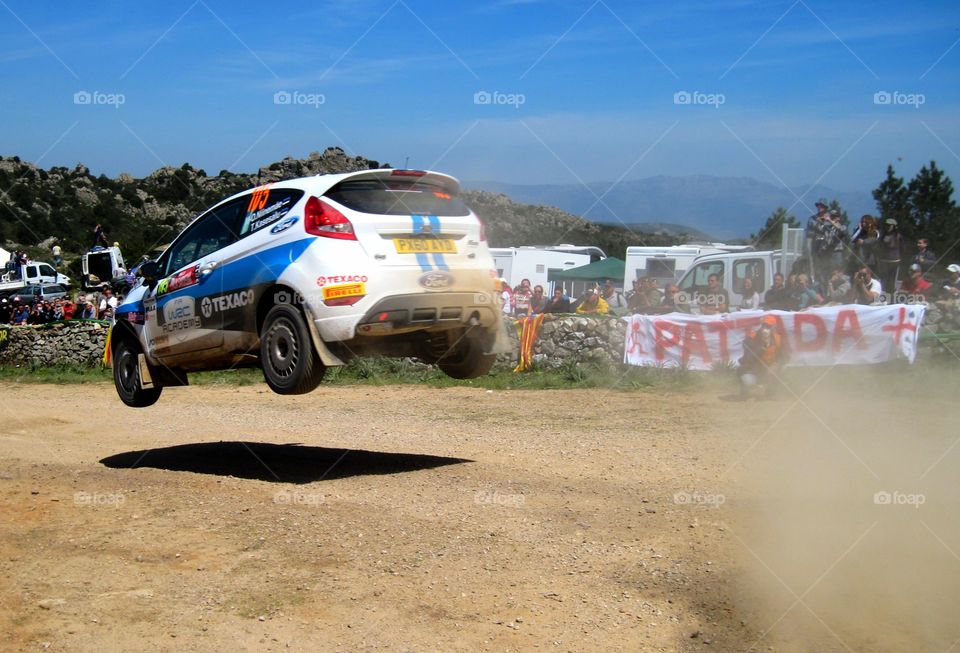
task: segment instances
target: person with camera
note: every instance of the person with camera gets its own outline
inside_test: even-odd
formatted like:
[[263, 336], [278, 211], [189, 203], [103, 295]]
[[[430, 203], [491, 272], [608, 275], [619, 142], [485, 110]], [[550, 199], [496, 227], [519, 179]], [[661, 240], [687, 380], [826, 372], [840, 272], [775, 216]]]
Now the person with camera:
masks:
[[917, 249], [912, 259], [912, 263], [917, 264], [921, 267], [922, 275], [928, 275], [932, 269], [936, 264], [938, 259], [935, 253], [929, 249], [929, 239], [920, 237], [917, 242]]
[[896, 219], [888, 218], [885, 222], [886, 228], [878, 246], [877, 256], [878, 260], [877, 272], [883, 287], [890, 295], [894, 292], [902, 257], [904, 246], [904, 239], [898, 228]]
[[883, 290], [881, 282], [873, 277], [873, 271], [864, 264], [856, 274], [854, 278], [854, 283], [855, 303], [865, 305], [877, 305], [885, 303], [883, 296]]
[[779, 375], [789, 358], [788, 346], [777, 328], [777, 318], [768, 314], [762, 320], [760, 327], [744, 339], [744, 354], [739, 363], [738, 374], [742, 399], [749, 399], [755, 387], [763, 385], [767, 399], [773, 398], [780, 383]]
[[827, 303], [832, 304], [845, 304], [850, 302], [853, 287], [849, 276], [844, 273], [842, 264], [834, 266], [831, 276], [825, 285], [826, 299]]

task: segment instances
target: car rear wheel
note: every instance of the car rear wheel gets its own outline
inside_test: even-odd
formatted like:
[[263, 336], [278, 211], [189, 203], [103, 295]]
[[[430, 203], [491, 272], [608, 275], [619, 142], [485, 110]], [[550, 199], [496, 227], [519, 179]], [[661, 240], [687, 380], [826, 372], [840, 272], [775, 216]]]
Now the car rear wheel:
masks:
[[138, 356], [141, 352], [139, 345], [130, 338], [123, 338], [114, 346], [113, 357], [113, 374], [116, 390], [122, 402], [128, 406], [138, 408], [153, 405], [159, 399], [163, 387], [143, 388], [140, 381]]
[[303, 394], [311, 391], [319, 385], [326, 370], [314, 347], [303, 314], [290, 304], [279, 304], [270, 309], [264, 320], [260, 336], [260, 347], [261, 363], [265, 380], [269, 387], [278, 394]]
[[468, 332], [452, 342], [450, 347], [437, 361], [438, 367], [446, 374], [452, 378], [459, 379], [470, 379], [483, 376], [489, 373], [496, 361], [496, 354], [486, 354], [485, 338], [476, 336]]

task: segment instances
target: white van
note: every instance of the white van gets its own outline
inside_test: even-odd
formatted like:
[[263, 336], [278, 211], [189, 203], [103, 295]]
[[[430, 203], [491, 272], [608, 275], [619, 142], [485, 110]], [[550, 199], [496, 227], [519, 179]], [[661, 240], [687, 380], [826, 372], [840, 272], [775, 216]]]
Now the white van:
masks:
[[98, 289], [112, 285], [113, 280], [125, 274], [126, 270], [121, 252], [118, 247], [96, 247], [81, 256], [82, 277], [81, 282], [83, 289], [88, 290]]
[[[689, 298], [707, 289], [709, 277], [715, 274], [720, 278], [722, 287], [728, 292], [731, 307], [738, 306], [742, 300], [744, 279], [751, 278], [755, 289], [761, 296], [761, 303], [764, 299], [766, 291], [771, 287], [774, 275], [779, 272], [785, 276], [789, 274], [794, 263], [802, 256], [804, 241], [804, 230], [800, 228], [791, 228], [783, 225], [781, 249], [769, 251], [741, 251], [714, 253], [699, 257], [679, 282], [680, 292]], [[690, 307], [696, 312], [696, 306]]]
[[634, 280], [646, 277], [657, 278], [661, 289], [668, 283], [676, 282], [683, 276], [697, 258], [709, 254], [731, 252], [751, 251], [754, 247], [747, 245], [727, 245], [723, 243], [690, 243], [676, 246], [629, 246], [626, 251], [624, 284], [623, 289], [630, 289]]

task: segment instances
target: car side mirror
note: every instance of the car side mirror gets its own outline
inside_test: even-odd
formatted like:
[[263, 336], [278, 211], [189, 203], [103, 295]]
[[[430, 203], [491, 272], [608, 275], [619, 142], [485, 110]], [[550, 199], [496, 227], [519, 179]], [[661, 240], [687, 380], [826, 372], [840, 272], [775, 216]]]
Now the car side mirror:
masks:
[[157, 261], [152, 260], [144, 263], [139, 269], [140, 276], [149, 284], [155, 282], [158, 278], [160, 274], [160, 267]]

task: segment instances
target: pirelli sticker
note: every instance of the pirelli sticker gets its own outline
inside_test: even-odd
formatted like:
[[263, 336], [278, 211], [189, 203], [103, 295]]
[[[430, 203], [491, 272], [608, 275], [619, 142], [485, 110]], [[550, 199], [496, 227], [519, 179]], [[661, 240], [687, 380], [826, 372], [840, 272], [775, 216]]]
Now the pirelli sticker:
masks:
[[334, 285], [327, 285], [322, 288], [322, 293], [324, 301], [349, 297], [366, 296], [366, 284], [361, 281], [356, 283]]

